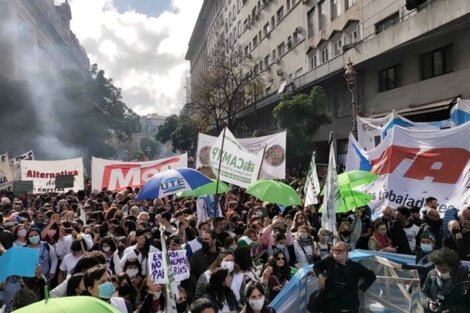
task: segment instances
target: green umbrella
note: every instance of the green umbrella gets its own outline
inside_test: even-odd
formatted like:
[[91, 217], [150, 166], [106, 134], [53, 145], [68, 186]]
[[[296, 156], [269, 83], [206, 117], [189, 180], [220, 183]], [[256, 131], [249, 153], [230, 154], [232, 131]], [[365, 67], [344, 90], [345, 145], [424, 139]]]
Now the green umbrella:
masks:
[[121, 313], [118, 309], [114, 307], [102, 300], [97, 298], [86, 296], [74, 296], [70, 297], [50, 298], [47, 301], [43, 300], [29, 305], [14, 311], [14, 313], [82, 313], [86, 312], [101, 313]]
[[355, 210], [355, 209], [366, 205], [373, 199], [371, 195], [357, 191], [351, 190], [348, 191], [344, 190], [344, 191], [340, 189], [341, 199], [341, 206], [335, 209], [336, 213], [344, 213]]
[[246, 189], [246, 193], [252, 195], [261, 200], [285, 206], [299, 205], [301, 204], [301, 200], [299, 196], [295, 190], [291, 187], [281, 182], [276, 181], [272, 180], [259, 180], [252, 184]]
[[355, 171], [350, 171], [342, 173], [343, 174], [338, 175], [338, 182], [340, 189], [349, 190], [353, 189], [356, 187], [368, 184], [376, 180], [378, 176], [372, 173], [366, 171], [354, 170]]
[[[216, 194], [217, 184], [217, 180], [212, 178], [212, 182], [209, 183], [199, 187], [193, 190], [190, 194], [194, 196], [212, 195]], [[230, 187], [225, 183], [221, 181], [219, 181], [218, 192], [218, 194], [224, 193], [230, 190]]]

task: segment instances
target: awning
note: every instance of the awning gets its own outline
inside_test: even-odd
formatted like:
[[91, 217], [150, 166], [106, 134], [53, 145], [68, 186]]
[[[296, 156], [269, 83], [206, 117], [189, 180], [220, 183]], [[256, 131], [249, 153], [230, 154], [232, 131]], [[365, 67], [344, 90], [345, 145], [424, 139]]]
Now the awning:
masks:
[[[398, 109], [395, 109], [395, 112], [403, 116], [407, 116], [420, 114], [433, 112], [447, 109], [455, 98], [447, 98], [449, 99], [439, 100], [434, 102], [421, 104], [411, 104], [407, 107]], [[366, 117], [373, 118], [382, 117], [387, 115], [392, 111], [386, 111], [382, 112], [379, 112], [371, 114]]]

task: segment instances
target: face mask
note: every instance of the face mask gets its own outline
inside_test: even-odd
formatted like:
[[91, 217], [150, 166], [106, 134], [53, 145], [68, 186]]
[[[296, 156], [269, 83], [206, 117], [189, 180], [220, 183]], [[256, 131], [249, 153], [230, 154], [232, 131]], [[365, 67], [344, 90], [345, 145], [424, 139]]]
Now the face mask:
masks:
[[230, 273], [233, 272], [234, 268], [234, 261], [222, 261], [221, 263], [221, 267], [227, 269]]
[[349, 231], [342, 231], [340, 234], [345, 237], [346, 237], [350, 236], [351, 232]]
[[40, 239], [39, 235], [35, 235], [37, 236], [30, 237], [29, 240], [31, 244], [38, 244], [40, 241]]
[[249, 299], [249, 301], [248, 301], [251, 308], [256, 311], [260, 311], [263, 308], [265, 300], [264, 296], [257, 300]]
[[450, 278], [451, 277], [449, 272], [445, 273], [443, 273], [437, 270], [437, 273], [440, 278], [444, 280], [446, 280]]
[[27, 232], [27, 230], [26, 229], [22, 229], [17, 232], [17, 237], [20, 238], [24, 238], [26, 236]]
[[208, 243], [204, 241], [203, 243], [202, 241], [202, 248], [204, 252], [208, 252], [210, 251], [210, 247], [209, 243]]
[[162, 292], [160, 291], [156, 291], [158, 292], [153, 293], [153, 298], [155, 299], [159, 299], [161, 296]]
[[421, 244], [421, 250], [426, 253], [431, 252], [433, 249], [433, 245], [431, 244]]
[[111, 247], [109, 246], [103, 246], [102, 248], [103, 252], [107, 253], [111, 251]]
[[99, 286], [99, 297], [103, 299], [110, 299], [114, 293], [115, 291], [114, 284], [113, 286], [112, 282], [107, 281], [100, 285]]
[[187, 306], [187, 301], [184, 301], [176, 304], [177, 312], [180, 313], [186, 312]]
[[284, 244], [278, 244], [277, 243], [276, 248], [280, 250], [284, 250], [285, 246]]
[[304, 239], [306, 239], [310, 236], [306, 233], [301, 233], [299, 236], [299, 238]]
[[128, 269], [127, 268], [126, 273], [131, 279], [136, 277], [138, 273], [138, 269]]
[[131, 287], [128, 285], [123, 285], [125, 286], [121, 286], [118, 288], [118, 292], [120, 296], [125, 295], [129, 295], [131, 291]]

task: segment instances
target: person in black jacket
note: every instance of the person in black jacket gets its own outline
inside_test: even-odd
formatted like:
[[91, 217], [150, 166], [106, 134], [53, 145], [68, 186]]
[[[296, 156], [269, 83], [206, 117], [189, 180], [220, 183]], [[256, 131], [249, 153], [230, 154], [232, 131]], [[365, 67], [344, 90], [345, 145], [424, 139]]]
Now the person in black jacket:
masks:
[[240, 307], [238, 302], [231, 288], [232, 278], [227, 269], [223, 268], [219, 268], [212, 273], [207, 286], [206, 291], [204, 297], [209, 299], [220, 311], [225, 312], [239, 311]]
[[[349, 251], [349, 245], [343, 242], [339, 242], [331, 248], [332, 256], [326, 258], [316, 263], [314, 267], [314, 271], [318, 279], [321, 294], [319, 297], [324, 300], [322, 304], [324, 308], [323, 312], [337, 313], [342, 312], [355, 313], [359, 311], [360, 303], [358, 291], [365, 292], [373, 283], [376, 279], [375, 273], [359, 263], [349, 259], [348, 255]], [[359, 279], [363, 280], [359, 286]]]
[[468, 255], [470, 252], [470, 243], [465, 241], [461, 230], [461, 226], [459, 222], [455, 220], [448, 222], [448, 229], [450, 233], [446, 236], [444, 238], [442, 242], [442, 246], [453, 250], [458, 253], [461, 260], [470, 260], [470, 258]]
[[426, 280], [422, 288], [422, 296], [421, 301], [426, 313], [435, 312], [464, 313], [468, 312], [470, 304], [470, 275], [468, 269], [462, 265], [456, 252], [445, 247], [430, 254], [431, 261], [436, 267], [428, 273]]

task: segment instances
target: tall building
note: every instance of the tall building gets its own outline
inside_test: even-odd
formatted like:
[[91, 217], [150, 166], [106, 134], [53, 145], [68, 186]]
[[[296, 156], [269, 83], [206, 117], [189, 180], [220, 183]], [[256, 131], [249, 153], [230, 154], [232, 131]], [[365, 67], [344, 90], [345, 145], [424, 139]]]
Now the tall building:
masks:
[[70, 7], [67, 1], [59, 5], [55, 5], [53, 0], [0, 0], [0, 76], [4, 76], [10, 79], [21, 79], [25, 77], [28, 71], [39, 71], [43, 70], [72, 68], [87, 72], [91, 66], [85, 51], [74, 34], [70, 29], [70, 21], [72, 17]]
[[347, 146], [347, 139], [352, 127], [351, 116], [351, 93], [343, 76], [349, 59], [353, 63], [355, 71], [355, 94], [358, 115], [368, 117], [384, 116], [394, 109], [411, 120], [422, 121], [444, 119], [448, 117], [452, 100], [458, 96], [469, 98], [470, 94], [467, 79], [470, 74], [470, 0], [424, 0], [420, 1], [400, 0], [235, 0], [214, 1], [205, 0], [191, 38], [186, 56], [191, 64], [191, 82], [201, 73], [217, 42], [224, 41], [227, 51], [242, 51], [244, 57], [254, 61], [253, 71], [263, 76], [264, 88], [259, 94], [248, 99], [246, 106], [238, 115], [238, 120], [251, 129], [279, 130], [272, 111], [286, 92], [294, 93], [307, 92], [314, 86], [324, 87], [328, 97], [328, 111], [333, 123], [321, 127], [315, 135], [318, 162], [326, 162], [328, 155], [327, 142], [330, 131], [334, 129], [338, 142], [338, 154], [344, 154]]

